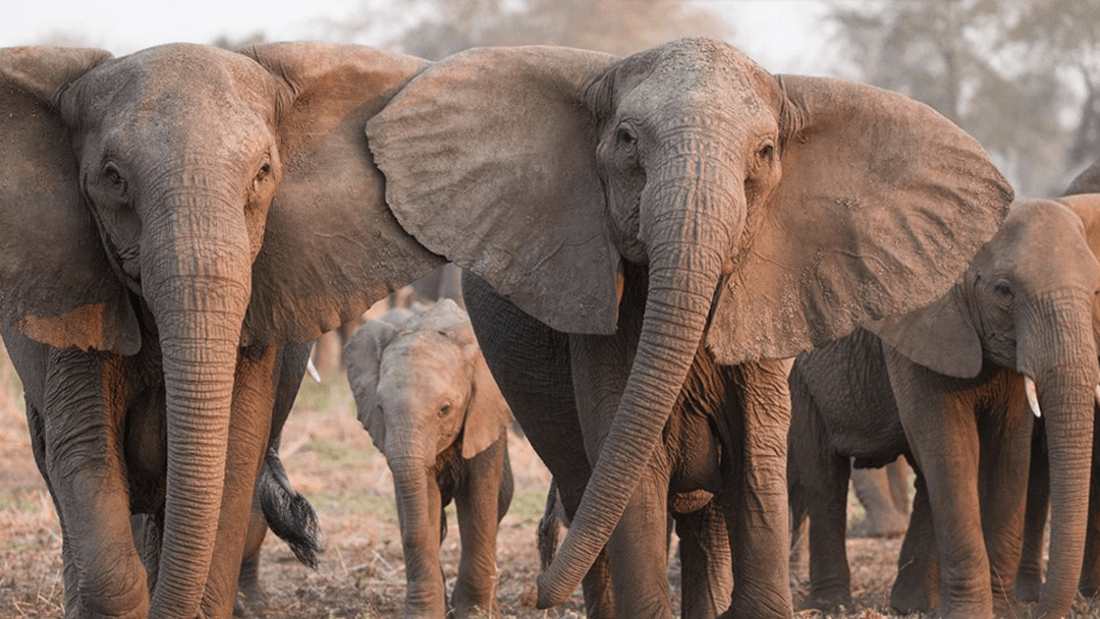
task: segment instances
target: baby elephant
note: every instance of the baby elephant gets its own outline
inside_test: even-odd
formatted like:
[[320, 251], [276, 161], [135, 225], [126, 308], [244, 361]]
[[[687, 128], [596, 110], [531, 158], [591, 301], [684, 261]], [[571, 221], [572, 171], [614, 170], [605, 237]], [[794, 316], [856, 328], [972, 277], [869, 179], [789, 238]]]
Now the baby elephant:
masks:
[[510, 505], [513, 488], [507, 449], [507, 431], [511, 414], [489, 371], [465, 313], [449, 298], [423, 309], [395, 310], [364, 324], [349, 341], [345, 353], [348, 376], [357, 405], [359, 419], [377, 448], [384, 454], [393, 473], [407, 577], [406, 617], [443, 617], [446, 611], [445, 588], [438, 550], [447, 530], [443, 509], [455, 499], [462, 551], [452, 602], [456, 615], [494, 614], [495, 550], [498, 524]]

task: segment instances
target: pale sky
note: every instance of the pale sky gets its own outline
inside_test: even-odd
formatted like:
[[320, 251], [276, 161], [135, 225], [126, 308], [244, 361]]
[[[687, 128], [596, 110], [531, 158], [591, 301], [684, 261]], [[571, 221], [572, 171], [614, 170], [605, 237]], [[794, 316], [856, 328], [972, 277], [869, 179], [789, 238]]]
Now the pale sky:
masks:
[[[187, 2], [144, 0], [0, 0], [5, 5], [0, 22], [0, 47], [39, 43], [48, 38], [62, 39], [78, 37], [81, 42], [106, 48], [117, 55], [168, 42], [189, 42], [206, 43], [222, 33], [237, 38], [262, 30], [272, 40], [316, 39], [324, 36], [323, 22], [356, 12], [360, 0], [254, 0], [246, 3], [224, 0], [191, 0]], [[815, 0], [692, 0], [715, 7], [731, 22], [735, 31], [735, 42], [769, 70], [775, 72], [821, 73], [827, 70], [833, 57], [826, 48], [821, 24], [822, 2]]]

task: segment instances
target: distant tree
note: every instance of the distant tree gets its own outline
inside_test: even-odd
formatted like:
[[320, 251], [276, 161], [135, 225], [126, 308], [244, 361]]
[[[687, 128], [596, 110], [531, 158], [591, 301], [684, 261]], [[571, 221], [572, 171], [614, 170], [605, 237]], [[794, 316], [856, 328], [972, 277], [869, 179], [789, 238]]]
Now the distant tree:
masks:
[[[1073, 0], [938, 0], [934, 2], [859, 2], [852, 0], [832, 0], [829, 14], [855, 78], [905, 93], [932, 106], [974, 135], [994, 156], [1022, 194], [1044, 194], [1063, 186], [1071, 164], [1071, 128], [1064, 125], [1065, 104], [1081, 99], [1067, 79], [1066, 62], [1079, 56], [1080, 49], [1056, 40], [1068, 26], [1057, 15], [1057, 4], [1073, 5], [1076, 20], [1091, 14], [1093, 31], [1099, 18], [1100, 2]], [[1072, 45], [1087, 46], [1081, 36]]]
[[[669, 0], [414, 0], [402, 3], [399, 9], [377, 1], [364, 0], [358, 13], [329, 24], [330, 35], [339, 39], [381, 45], [435, 60], [469, 47], [503, 45], [548, 44], [583, 48], [618, 54], [627, 54], [685, 36], [707, 36], [728, 40], [733, 34], [732, 27], [717, 13], [705, 5]], [[396, 35], [385, 32], [397, 29]]]

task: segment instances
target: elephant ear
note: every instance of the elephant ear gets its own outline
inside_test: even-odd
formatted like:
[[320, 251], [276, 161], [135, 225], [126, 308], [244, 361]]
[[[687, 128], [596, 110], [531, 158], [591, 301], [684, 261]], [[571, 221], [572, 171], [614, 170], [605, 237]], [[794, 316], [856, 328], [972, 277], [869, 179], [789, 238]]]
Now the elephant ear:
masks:
[[510, 410], [492, 375], [476, 342], [466, 348], [468, 357], [473, 365], [471, 393], [463, 434], [462, 455], [466, 460], [472, 458], [492, 445], [506, 432], [511, 419]]
[[983, 357], [982, 345], [976, 330], [962, 310], [959, 288], [954, 286], [949, 292], [927, 306], [905, 315], [886, 319], [869, 326], [869, 330], [877, 334], [883, 342], [913, 362], [939, 374], [959, 378], [971, 378], [977, 376], [982, 367]]
[[831, 79], [781, 76], [784, 137], [781, 180], [768, 199], [747, 250], [721, 294], [708, 335], [708, 344], [719, 363], [735, 364], [756, 358], [786, 358], [851, 332], [856, 326], [925, 306], [947, 292], [982, 245], [993, 236], [1006, 214], [1014, 192], [979, 145], [967, 134], [928, 107], [896, 93]]
[[31, 47], [0, 49], [0, 175], [0, 322], [13, 325], [29, 338], [51, 346], [114, 351], [123, 354], [134, 354], [141, 345], [138, 323], [126, 291], [109, 264], [97, 230], [80, 192], [79, 172], [68, 127], [56, 107], [58, 94], [68, 85], [111, 56], [105, 50]]
[[268, 217], [264, 242], [253, 267], [252, 298], [245, 321], [246, 341], [305, 341], [361, 315], [375, 301], [445, 262], [426, 250], [399, 226], [384, 202], [384, 179], [374, 164], [362, 132], [365, 124], [426, 62], [409, 56], [385, 53], [362, 46], [301, 43], [282, 43], [254, 47], [244, 52], [275, 75], [285, 86], [279, 103], [278, 144], [283, 166], [282, 178]]
[[384, 453], [385, 439], [385, 428], [384, 417], [377, 391], [383, 352], [399, 331], [399, 327], [384, 320], [370, 320], [357, 330], [345, 347], [344, 358], [347, 363], [347, 377], [356, 402], [358, 419], [371, 437], [372, 441], [378, 450]]
[[368, 142], [386, 179], [387, 201], [400, 223], [430, 250], [479, 275], [501, 295], [554, 329], [575, 333], [613, 333], [616, 327], [620, 289], [620, 259], [606, 229], [603, 189], [595, 167], [596, 122], [583, 100], [584, 87], [608, 68], [613, 58], [602, 54], [552, 47], [478, 48], [449, 57], [418, 74], [367, 126]]

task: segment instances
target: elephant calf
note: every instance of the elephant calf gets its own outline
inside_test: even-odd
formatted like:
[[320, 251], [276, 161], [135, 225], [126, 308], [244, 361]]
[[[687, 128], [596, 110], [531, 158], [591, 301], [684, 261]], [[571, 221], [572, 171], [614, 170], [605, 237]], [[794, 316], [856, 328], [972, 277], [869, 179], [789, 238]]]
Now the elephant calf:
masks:
[[508, 508], [514, 490], [506, 443], [511, 414], [487, 367], [465, 312], [449, 299], [422, 309], [390, 311], [380, 319], [368, 321], [350, 340], [344, 354], [360, 420], [377, 448], [384, 454], [393, 473], [407, 577], [405, 616], [443, 617], [445, 612], [445, 591], [438, 550], [447, 530], [443, 509], [454, 499], [457, 505], [462, 552], [452, 603], [458, 617], [476, 611], [492, 614], [494, 605], [496, 536], [498, 524]]

